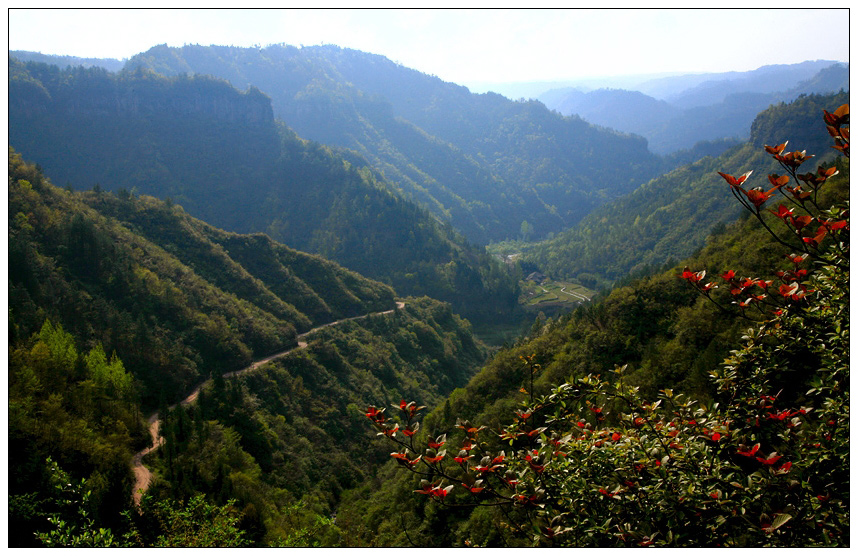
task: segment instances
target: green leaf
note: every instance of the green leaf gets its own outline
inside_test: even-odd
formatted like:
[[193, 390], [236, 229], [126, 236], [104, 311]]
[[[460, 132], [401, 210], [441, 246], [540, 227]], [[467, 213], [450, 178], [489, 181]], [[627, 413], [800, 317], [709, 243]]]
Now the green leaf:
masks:
[[788, 514], [778, 514], [774, 519], [771, 525], [770, 529], [773, 531], [777, 529], [789, 521], [793, 517]]

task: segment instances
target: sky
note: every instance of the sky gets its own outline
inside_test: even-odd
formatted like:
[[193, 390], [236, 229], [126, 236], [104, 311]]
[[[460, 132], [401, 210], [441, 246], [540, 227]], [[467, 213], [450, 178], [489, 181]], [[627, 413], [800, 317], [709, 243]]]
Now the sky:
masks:
[[567, 9], [551, 10], [499, 9], [439, 10], [386, 9], [174, 10], [144, 9], [9, 9], [9, 49], [86, 57], [127, 58], [158, 44], [181, 46], [186, 44], [250, 46], [283, 43], [298, 46], [329, 44], [380, 54], [410, 68], [479, 90], [479, 84], [575, 80], [594, 77], [666, 73], [696, 73], [751, 70], [767, 64], [786, 64], [818, 59], [849, 61], [849, 25], [847, 9], [684, 9]]

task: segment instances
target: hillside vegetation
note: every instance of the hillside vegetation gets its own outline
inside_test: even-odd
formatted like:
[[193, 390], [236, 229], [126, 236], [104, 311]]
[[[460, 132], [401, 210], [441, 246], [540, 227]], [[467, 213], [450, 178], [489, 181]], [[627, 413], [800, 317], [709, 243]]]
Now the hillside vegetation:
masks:
[[[537, 323], [516, 345], [500, 352], [464, 387], [421, 419], [380, 403], [367, 411], [377, 431], [419, 423], [426, 436], [419, 439], [377, 440], [394, 449], [382, 480], [354, 492], [339, 510], [338, 523], [354, 532], [354, 544], [510, 547], [539, 546], [842, 546], [848, 539], [848, 487], [843, 481], [848, 468], [848, 297], [847, 232], [822, 246], [797, 249], [819, 255], [802, 276], [814, 275], [787, 291], [799, 263], [790, 264], [779, 241], [795, 242], [794, 233], [778, 226], [777, 216], [763, 212], [767, 227], [782, 230], [774, 237], [749, 215], [710, 237], [705, 248], [683, 264], [614, 289], [602, 299], [555, 320]], [[840, 173], [828, 181], [816, 204], [844, 218], [849, 196], [848, 162], [839, 160]], [[744, 285], [712, 289], [721, 274], [729, 286], [733, 273], [738, 277], [772, 277], [771, 294], [744, 301]], [[377, 421], [378, 406], [389, 409], [390, 421]], [[788, 293], [818, 291], [811, 300]], [[739, 303], [758, 304], [760, 311], [742, 308]], [[770, 286], [760, 279], [749, 280], [754, 287]], [[820, 221], [834, 223], [824, 209]], [[836, 227], [843, 231], [849, 222], [841, 219]], [[693, 526], [704, 513], [711, 518]]]
[[[392, 290], [318, 257], [297, 252], [261, 236], [245, 236], [219, 231], [186, 215], [179, 207], [147, 197], [117, 196], [104, 192], [74, 193], [54, 187], [35, 167], [24, 162], [17, 152], [9, 152], [10, 283], [9, 290], [11, 333], [22, 340], [37, 332], [48, 318], [82, 341], [87, 350], [100, 343], [108, 353], [116, 351], [140, 383], [140, 400], [150, 408], [162, 400], [173, 401], [201, 378], [246, 366], [253, 358], [295, 345], [295, 334], [330, 320], [394, 307]], [[237, 253], [235, 259], [224, 246]]]
[[777, 170], [777, 165], [762, 149], [764, 144], [776, 145], [789, 139], [789, 149], [818, 153], [813, 162], [820, 164], [833, 158], [836, 152], [829, 148], [830, 140], [824, 128], [817, 125], [822, 110], [848, 102], [848, 94], [841, 93], [836, 95], [813, 95], [802, 97], [791, 103], [772, 106], [758, 115], [751, 128], [751, 139], [746, 145], [734, 147], [717, 157], [707, 157], [676, 169], [643, 185], [632, 193], [595, 210], [576, 226], [527, 250], [521, 260], [556, 278], [575, 280], [590, 288], [604, 288], [629, 273], [640, 273], [689, 256], [702, 245], [707, 235], [715, 228], [735, 219], [738, 209], [717, 171], [724, 168], [753, 169], [755, 183], [763, 187], [768, 183], [764, 176]]
[[[330, 45], [299, 48], [277, 44], [262, 49], [191, 45], [175, 48], [160, 45], [127, 60], [126, 72], [142, 67], [170, 76], [192, 74], [217, 76], [242, 89], [253, 85], [270, 96], [275, 114], [304, 138], [356, 150], [404, 194], [450, 222], [472, 242], [479, 243], [517, 237], [523, 220], [532, 224], [536, 238], [574, 224], [594, 207], [631, 190], [662, 171], [662, 162], [647, 150], [644, 140], [591, 125], [577, 117], [563, 117], [538, 102], [515, 102], [494, 93], [475, 95], [462, 87], [396, 64], [385, 57]], [[615, 156], [628, 161], [622, 166], [603, 164]]]
[[[487, 355], [471, 334], [470, 325], [454, 314], [449, 305], [427, 298], [408, 298], [394, 313], [393, 290], [319, 257], [294, 251], [260, 234], [242, 235], [223, 231], [188, 216], [176, 205], [144, 196], [61, 190], [12, 150], [9, 157], [10, 283], [10, 517], [12, 546], [202, 546], [310, 543], [305, 529], [331, 513], [343, 489], [357, 486], [386, 455], [359, 445], [363, 405], [372, 399], [414, 398], [433, 406], [468, 380]], [[157, 407], [166, 444], [146, 464], [155, 468], [156, 481], [143, 500], [142, 513], [122, 514], [131, 507], [131, 456], [150, 442], [143, 417]], [[370, 315], [313, 332], [305, 349], [297, 349], [258, 370], [226, 381], [222, 376], [266, 355], [296, 346], [296, 333], [344, 317]], [[210, 378], [194, 406], [168, 410], [166, 405], [184, 398], [196, 384]]]
[[225, 82], [205, 76], [167, 78], [145, 70], [112, 74], [98, 68], [61, 70], [56, 67], [10, 60], [10, 143], [27, 158], [37, 160], [55, 182], [78, 189], [124, 190], [173, 200], [191, 214], [221, 228], [242, 233], [263, 232], [293, 248], [320, 254], [364, 275], [390, 284], [402, 295], [426, 295], [453, 303], [457, 312], [475, 320], [493, 320], [513, 312], [518, 294], [515, 283], [486, 252], [469, 244], [450, 227], [396, 194], [385, 180], [354, 153], [339, 154], [322, 145], [304, 140], [273, 119], [270, 100], [253, 87], [242, 94]]

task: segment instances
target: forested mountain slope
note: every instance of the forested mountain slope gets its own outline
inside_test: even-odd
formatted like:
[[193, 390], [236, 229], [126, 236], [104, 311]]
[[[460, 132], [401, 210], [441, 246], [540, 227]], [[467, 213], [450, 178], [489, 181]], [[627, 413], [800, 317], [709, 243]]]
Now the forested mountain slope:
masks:
[[25, 51], [16, 50], [14, 51], [9, 51], [9, 55], [23, 62], [33, 62], [44, 63], [64, 68], [68, 66], [100, 67], [110, 71], [119, 71], [123, 68], [126, 61], [112, 58], [88, 58], [75, 56], [43, 54], [39, 52]]
[[[226, 79], [240, 89], [253, 85], [271, 96], [274, 112], [303, 137], [357, 150], [403, 192], [449, 220], [472, 241], [481, 242], [518, 237], [523, 220], [532, 224], [537, 237], [573, 224], [595, 206], [631, 190], [660, 172], [663, 163], [648, 151], [643, 140], [590, 125], [577, 117], [565, 118], [551, 112], [538, 102], [514, 102], [496, 94], [473, 95], [465, 88], [396, 64], [385, 57], [333, 46], [298, 48], [279, 44], [262, 49], [189, 45], [177, 49], [161, 45], [128, 59], [126, 71], [144, 67], [166, 74], [210, 74]], [[621, 156], [628, 162], [621, 166], [604, 166], [604, 159]]]
[[[499, 547], [543, 545], [596, 546], [555, 526], [557, 522], [579, 527], [589, 535], [605, 534], [603, 543], [644, 547], [656, 538], [646, 516], [619, 528], [610, 520], [618, 510], [659, 498], [664, 488], [676, 488], [678, 500], [652, 507], [652, 518], [671, 524], [688, 510], [681, 503], [696, 493], [703, 501], [740, 498], [744, 483], [727, 497], [728, 480], [708, 484], [709, 491], [673, 482], [673, 473], [695, 475], [711, 471], [715, 459], [683, 459], [686, 442], [671, 444], [670, 458], [661, 459], [678, 430], [683, 408], [713, 407], [710, 402], [738, 403], [735, 391], [750, 382], [748, 366], [738, 368], [736, 347], [742, 335], [756, 353], [766, 345], [779, 354], [777, 363], [751, 358], [751, 370], [763, 367], [776, 378], [766, 385], [772, 392], [750, 391], [749, 407], [771, 398], [788, 405], [814, 392], [811, 379], [821, 364], [826, 372], [849, 373], [847, 360], [789, 357], [817, 347], [824, 354], [827, 342], [842, 344], [849, 331], [824, 329], [830, 340], [812, 342], [800, 336], [787, 348], [752, 329], [770, 316], [774, 306], [763, 305], [763, 316], [748, 311], [746, 319], [725, 286], [713, 294], [720, 306], [711, 303], [682, 278], [682, 267], [707, 270], [705, 283], [732, 269], [737, 277], [775, 277], [775, 271], [794, 268], [783, 256], [788, 252], [752, 216], [745, 216], [710, 236], [703, 250], [669, 270], [629, 282], [587, 306], [549, 322], [538, 322], [516, 345], [501, 351], [464, 387], [419, 421], [426, 435], [417, 448], [444, 434], [446, 457], [443, 467], [449, 475], [428, 474], [428, 465], [413, 466], [416, 471], [427, 471], [427, 483], [401, 463], [390, 461], [380, 480], [352, 493], [340, 508], [337, 522], [353, 534], [354, 544], [436, 547], [461, 546]], [[817, 203], [826, 208], [849, 200], [849, 161], [839, 160], [840, 174], [829, 180]], [[564, 383], [570, 404], [562, 408], [580, 417], [568, 437], [552, 418], [549, 392]], [[622, 385], [615, 398], [597, 389], [585, 405], [574, 397], [587, 388], [579, 379], [589, 375]], [[789, 543], [788, 536], [749, 541], [738, 537], [704, 535], [695, 545]], [[626, 439], [637, 426], [642, 442], [664, 426], [663, 446], [642, 455]], [[588, 523], [573, 511], [549, 522], [539, 510], [550, 505], [567, 507], [570, 503], [593, 515]], [[805, 499], [784, 511], [781, 496], [776, 496], [769, 510], [807, 517], [818, 507]], [[785, 443], [765, 437], [759, 421], [775, 422], [779, 417], [770, 411], [748, 425], [757, 442], [772, 443], [781, 451]], [[839, 517], [833, 528], [842, 527], [848, 512], [848, 487], [839, 489], [837, 505], [820, 510]], [[728, 460], [736, 457], [736, 436], [746, 423], [741, 419], [728, 423], [730, 449], [712, 452]], [[753, 479], [776, 476], [765, 466], [766, 455], [745, 463], [746, 475], [758, 470]], [[836, 406], [831, 422], [815, 422], [831, 440], [830, 427], [848, 415], [848, 407]], [[727, 369], [727, 391], [718, 392], [710, 373], [722, 366]], [[796, 242], [771, 213], [763, 218], [788, 241]], [[705, 427], [692, 434], [718, 448], [718, 437]], [[497, 493], [504, 481], [524, 498], [503, 499]], [[669, 546], [685, 541], [658, 529], [659, 542]], [[665, 403], [668, 417], [655, 423], [648, 412]], [[657, 477], [652, 490], [639, 487], [651, 467]], [[806, 520], [819, 543], [830, 542], [817, 532], [821, 521]], [[795, 489], [795, 474], [776, 484], [783, 491]], [[759, 529], [757, 522], [739, 519], [736, 528]], [[843, 324], [849, 290], [837, 306]], [[813, 327], [816, 317], [794, 310]], [[531, 418], [546, 405], [545, 420]], [[832, 472], [844, 476], [843, 458]], [[702, 515], [692, 510], [685, 517], [693, 522]], [[531, 462], [513, 469], [512, 458]], [[557, 496], [575, 489], [574, 500]], [[430, 485], [448, 490], [428, 495]], [[644, 401], [642, 406], [627, 405], [630, 398]], [[819, 462], [798, 460], [803, 469]], [[689, 424], [714, 427], [722, 423], [702, 422]], [[497, 459], [479, 459], [485, 453], [498, 454]], [[770, 291], [773, 297], [781, 297], [776, 284]], [[617, 478], [628, 472], [629, 484]], [[527, 481], [533, 490], [517, 488]], [[669, 472], [658, 467], [677, 464]], [[713, 521], [716, 531], [725, 520]], [[559, 472], [548, 474], [548, 464]]]
[[[486, 354], [448, 304], [425, 298], [406, 298], [404, 308], [381, 315], [394, 307], [392, 289], [325, 260], [290, 249], [260, 234], [244, 235], [222, 231], [191, 217], [175, 204], [129, 193], [77, 192], [57, 188], [35, 167], [9, 152], [10, 498], [11, 545], [107, 546], [169, 546], [306, 545], [338, 502], [341, 490], [360, 484], [387, 455], [363, 441], [361, 407], [378, 398], [396, 402], [404, 396], [433, 406], [470, 378]], [[149, 443], [143, 416], [159, 407], [166, 444], [147, 465], [155, 468], [156, 480], [140, 510], [122, 516], [131, 504], [131, 455]], [[316, 331], [306, 339], [309, 345], [241, 377], [225, 380], [221, 376], [267, 354], [295, 346], [296, 333], [340, 317], [370, 315]], [[193, 406], [168, 412], [165, 406], [185, 397], [194, 385], [213, 376]], [[182, 509], [200, 503], [208, 514]]]
[[39, 329], [47, 317], [83, 341], [87, 349], [96, 343], [122, 354], [126, 366], [142, 384], [141, 401], [150, 408], [161, 400], [175, 401], [182, 392], [211, 373], [237, 370], [255, 358], [295, 345], [295, 334], [331, 320], [393, 308], [393, 290], [319, 257], [295, 251], [260, 235], [242, 235], [220, 231], [188, 216], [178, 207], [152, 198], [96, 192], [74, 193], [54, 187], [36, 168], [23, 162], [19, 154], [11, 151], [9, 161], [10, 280], [9, 289], [11, 327], [14, 337], [26, 338]]
[[707, 157], [652, 180], [632, 193], [596, 210], [578, 225], [550, 240], [536, 245], [525, 253], [523, 260], [558, 278], [574, 279], [589, 287], [604, 287], [629, 273], [658, 267], [671, 260], [681, 260], [699, 248], [712, 228], [735, 219], [737, 209], [729, 190], [717, 172], [726, 168], [737, 175], [753, 169], [752, 182], [768, 189], [767, 174], [777, 170], [777, 163], [762, 150], [763, 144], [776, 145], [790, 138], [788, 148], [818, 153], [809, 165], [831, 158], [837, 153], [828, 147], [830, 140], [825, 130], [816, 125], [822, 110], [848, 102], [848, 94], [841, 93], [836, 95], [814, 95], [802, 97], [791, 103], [775, 105], [759, 114], [752, 125], [750, 143], [730, 149], [717, 158]]
[[340, 546], [349, 544], [349, 537], [328, 516], [335, 515], [344, 492], [374, 479], [375, 469], [389, 458], [389, 450], [365, 438], [364, 409], [371, 399], [380, 398], [395, 406], [403, 399], [413, 399], [422, 405], [437, 406], [455, 388], [464, 385], [486, 355], [474, 341], [466, 324], [451, 312], [449, 306], [427, 298], [406, 298], [405, 308], [392, 315], [379, 315], [323, 329], [309, 338], [310, 345], [243, 377], [207, 386], [195, 407], [177, 410], [169, 419], [175, 428], [166, 431], [168, 446], [153, 463], [160, 478], [150, 492], [157, 499], [181, 498], [204, 492], [220, 505], [234, 498], [238, 506], [253, 517], [243, 526], [250, 540], [263, 546]]
[[354, 153], [336, 153], [329, 148], [302, 139], [274, 119], [269, 98], [253, 87], [243, 94], [225, 82], [205, 76], [167, 78], [143, 69], [114, 75], [98, 68], [61, 70], [56, 67], [10, 60], [10, 143], [27, 158], [36, 159], [55, 181], [81, 190], [95, 186], [115, 191], [123, 189], [174, 200], [191, 214], [221, 228], [243, 233], [263, 232], [293, 248], [318, 253], [364, 275], [389, 283], [402, 295], [426, 295], [454, 303], [457, 312], [474, 319], [491, 319], [512, 311], [517, 297], [516, 284], [484, 251], [468, 244], [448, 226], [393, 192], [393, 188]]

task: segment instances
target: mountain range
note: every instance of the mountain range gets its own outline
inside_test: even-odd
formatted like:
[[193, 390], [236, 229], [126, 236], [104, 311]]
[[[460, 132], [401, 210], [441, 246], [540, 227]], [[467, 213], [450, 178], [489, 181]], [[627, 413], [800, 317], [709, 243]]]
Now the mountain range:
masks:
[[592, 288], [607, 288], [612, 282], [632, 273], [658, 268], [667, 263], [684, 259], [698, 249], [712, 230], [732, 221], [738, 216], [735, 202], [718, 171], [740, 174], [752, 169], [754, 186], [768, 187], [765, 175], [784, 171], [764, 152], [763, 145], [776, 145], [788, 140], [789, 147], [817, 154], [813, 162], [822, 165], [829, 164], [837, 152], [829, 148], [830, 138], [825, 129], [814, 123], [826, 107], [842, 105], [848, 101], [847, 92], [833, 95], [806, 95], [791, 103], [774, 105], [758, 114], [750, 127], [750, 141], [730, 148], [718, 156], [707, 156], [653, 179], [628, 195], [599, 207], [578, 224], [550, 239], [533, 245], [520, 260], [558, 278], [572, 279]]
[[10, 61], [10, 142], [25, 158], [35, 160], [55, 182], [79, 189], [123, 190], [168, 198], [203, 220], [238, 233], [262, 232], [297, 249], [318, 253], [354, 270], [391, 284], [400, 295], [426, 295], [455, 303], [457, 311], [475, 319], [488, 319], [515, 309], [517, 283], [483, 250], [470, 244], [445, 223], [400, 196], [375, 168], [353, 151], [337, 151], [298, 137], [294, 131], [274, 119], [269, 99], [255, 87], [241, 93], [224, 81], [205, 76], [165, 77], [143, 68], [114, 74], [99, 68], [68, 68]]
[[[357, 151], [384, 174], [386, 179], [404, 194], [450, 222], [474, 244], [517, 237], [524, 221], [533, 226], [535, 238], [571, 225], [604, 200], [626, 193], [662, 170], [660, 161], [636, 138], [595, 127], [576, 117], [564, 118], [537, 102], [516, 103], [496, 94], [474, 95], [462, 87], [396, 64], [385, 57], [333, 46], [297, 48], [280, 44], [261, 49], [193, 46], [170, 48], [162, 45], [128, 59], [126, 70], [145, 67], [166, 75], [208, 74], [223, 78], [239, 89], [255, 86], [271, 97], [274, 113], [302, 137]], [[635, 163], [622, 167], [601, 168], [599, 161], [611, 153], [621, 153]]]
[[[637, 481], [698, 477], [699, 461], [682, 470], [659, 449], [709, 454], [710, 467], [728, 469], [741, 483], [718, 479], [719, 492], [679, 483], [668, 509], [693, 496], [688, 520], [723, 512], [710, 522], [786, 545], [799, 521], [819, 537], [817, 515], [796, 513], [788, 528], [774, 530], [737, 516], [727, 503], [769, 479], [765, 512], [782, 511], [783, 498], [800, 488], [799, 506], [840, 515], [841, 496], [830, 479], [809, 486], [787, 481], [830, 449], [802, 441], [790, 466], [773, 467], [759, 458], [736, 462], [740, 430], [758, 434], [751, 420], [704, 422], [702, 414], [724, 398], [709, 378], [745, 336], [777, 335], [794, 326], [803, 334], [784, 344], [758, 342], [784, 360], [784, 404], [801, 409], [821, 366], [848, 374], [848, 361], [824, 352], [827, 341], [845, 343], [841, 287], [819, 281], [826, 297], [765, 329], [730, 310], [729, 288], [714, 289], [715, 306], [688, 285], [689, 268], [763, 277], [786, 264], [777, 239], [753, 218], [741, 216], [719, 171], [738, 176], [753, 169], [748, 187], [767, 187], [766, 174], [782, 171], [763, 147], [784, 142], [838, 168], [813, 204], [848, 204], [850, 171], [821, 122], [824, 109], [843, 122], [849, 92], [815, 93], [841, 84], [844, 67], [820, 62], [719, 76], [676, 76], [650, 81], [647, 90], [571, 92], [573, 100], [666, 130], [680, 114], [690, 131], [669, 154], [655, 154], [647, 138], [560, 113], [541, 102], [471, 92], [375, 55], [334, 46], [246, 48], [160, 45], [107, 69], [96, 60], [9, 53], [9, 533], [12, 546], [524, 546], [532, 534], [514, 525], [520, 516], [551, 543], [556, 531], [533, 508], [570, 497], [539, 494], [575, 486], [586, 505], [557, 517], [572, 523], [587, 511], [611, 513], [623, 503], [662, 495], [656, 488], [631, 497]], [[475, 330], [523, 329], [519, 281], [533, 270], [603, 290], [584, 305], [549, 319], [539, 314], [515, 340], [489, 349], [476, 338]], [[571, 391], [614, 375], [627, 397], [612, 405], [601, 391], [562, 409], [584, 413], [507, 437], [509, 422], [528, 427], [558, 392]], [[849, 402], [789, 415], [806, 424], [760, 441], [775, 444], [815, 424], [804, 413], [829, 412], [819, 423], [829, 443]], [[657, 398], [701, 420], [679, 446], [666, 435], [676, 414], [654, 424]], [[845, 276], [847, 214], [819, 225], [840, 238], [824, 271]], [[136, 503], [131, 463], [152, 443], [151, 424], [161, 445], [141, 459], [155, 475]], [[455, 481], [429, 484], [407, 470], [440, 462]], [[766, 98], [779, 99], [783, 90], [796, 97], [757, 109], [739, 138], [723, 134]], [[502, 508], [479, 505], [493, 484], [514, 489]], [[606, 543], [649, 542], [604, 525], [595, 527]], [[753, 279], [773, 299], [796, 292]], [[642, 399], [642, 426], [620, 403]], [[778, 398], [753, 390], [747, 410]], [[492, 446], [505, 449], [493, 460], [470, 455]], [[541, 488], [530, 498], [516, 496], [529, 483]], [[714, 129], [709, 140], [695, 140], [697, 127]], [[761, 221], [776, 225], [779, 216], [762, 209]], [[552, 435], [568, 419], [574, 435]], [[765, 426], [790, 424], [769, 412]], [[811, 349], [801, 345], [805, 334], [819, 334]], [[596, 464], [575, 470], [578, 455]], [[656, 438], [645, 452], [631, 443]], [[492, 253], [515, 252], [505, 265]], [[704, 428], [724, 424], [724, 438]], [[597, 483], [583, 474], [605, 471]], [[178, 403], [200, 386], [192, 403]], [[743, 465], [758, 472], [746, 482]], [[613, 485], [620, 470], [630, 481]]]
[[772, 104], [791, 101], [803, 94], [835, 93], [849, 88], [849, 64], [818, 60], [789, 65], [764, 66], [754, 71], [668, 77], [641, 83], [634, 90], [612, 89], [585, 90], [568, 88], [548, 91], [538, 97], [549, 107], [566, 115], [578, 115], [589, 122], [646, 137], [651, 151], [664, 154], [692, 146], [697, 142], [725, 138], [747, 139], [750, 124], [756, 114]]

